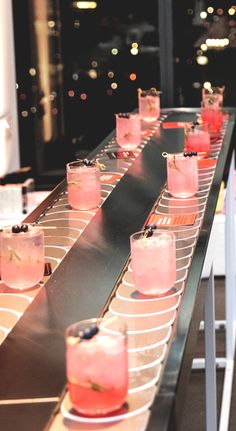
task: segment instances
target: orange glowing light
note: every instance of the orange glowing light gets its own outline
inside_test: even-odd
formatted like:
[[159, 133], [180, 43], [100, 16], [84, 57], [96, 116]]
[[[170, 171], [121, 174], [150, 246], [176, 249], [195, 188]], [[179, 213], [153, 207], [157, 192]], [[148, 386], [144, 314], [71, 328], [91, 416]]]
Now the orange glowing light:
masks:
[[135, 73], [131, 73], [129, 77], [131, 81], [135, 81], [137, 77]]

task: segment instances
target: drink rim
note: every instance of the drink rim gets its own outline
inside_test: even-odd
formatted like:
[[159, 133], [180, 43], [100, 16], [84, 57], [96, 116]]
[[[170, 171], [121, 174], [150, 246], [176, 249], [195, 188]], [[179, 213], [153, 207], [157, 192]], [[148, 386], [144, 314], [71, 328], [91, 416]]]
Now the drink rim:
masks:
[[79, 164], [78, 160], [74, 160], [76, 161], [68, 162], [66, 165], [67, 171], [73, 170], [74, 171], [81, 170], [85, 171], [89, 168], [91, 170], [93, 169], [97, 171], [100, 168], [96, 165], [89, 165], [87, 166], [83, 164]]
[[[153, 232], [152, 236], [148, 237], [146, 237], [148, 241], [148, 239], [153, 237], [154, 236], [159, 236], [156, 234], [162, 234], [164, 233], [175, 238], [175, 233], [173, 231], [161, 228], [160, 230], [158, 227], [151, 232]], [[140, 238], [145, 237], [146, 230], [143, 230], [135, 232], [134, 233], [130, 235], [130, 239], [133, 239], [137, 234], [137, 236], [140, 235]]]
[[31, 237], [38, 235], [44, 234], [43, 228], [41, 226], [32, 224], [30, 223], [23, 223], [20, 225], [26, 225], [29, 227], [28, 231], [24, 232], [24, 231], [17, 232], [19, 233], [12, 232], [12, 227], [14, 226], [7, 226], [7, 227], [2, 229], [1, 233], [1, 237], [4, 238], [9, 238], [16, 237], [20, 235], [20, 238]]
[[[65, 331], [65, 336], [66, 340], [69, 338], [80, 339], [78, 331], [80, 326], [85, 328], [95, 324], [96, 325], [100, 328], [101, 328], [103, 332], [121, 337], [126, 337], [127, 327], [127, 326], [124, 321], [118, 316], [105, 317], [107, 316], [103, 317], [102, 317], [86, 319], [75, 322], [68, 326]], [[119, 323], [119, 327], [114, 329], [112, 328], [108, 328], [110, 327], [105, 325], [113, 324], [111, 323], [115, 321]], [[78, 328], [77, 332], [76, 328]]]

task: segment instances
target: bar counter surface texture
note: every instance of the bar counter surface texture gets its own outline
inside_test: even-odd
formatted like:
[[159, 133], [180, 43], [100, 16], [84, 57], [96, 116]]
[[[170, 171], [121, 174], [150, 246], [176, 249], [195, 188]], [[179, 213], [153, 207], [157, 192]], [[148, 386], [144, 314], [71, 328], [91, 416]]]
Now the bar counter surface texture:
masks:
[[[234, 148], [235, 128], [235, 110], [228, 107], [221, 136], [212, 139], [210, 158], [216, 161], [216, 166], [199, 166], [200, 184], [198, 195], [184, 200], [171, 198], [166, 189], [166, 162], [161, 153], [183, 151], [184, 133], [183, 128], [165, 129], [162, 123], [194, 121], [199, 110], [190, 108], [163, 110], [159, 121], [148, 126], [142, 124], [142, 145], [135, 150], [125, 151], [117, 147], [114, 131], [91, 153], [89, 158], [96, 157], [106, 167], [102, 173], [102, 202], [100, 207], [91, 211], [76, 211], [68, 206], [66, 180], [62, 181], [40, 205], [24, 221], [44, 226], [46, 262], [51, 262], [52, 274], [44, 277], [41, 284], [27, 291], [16, 292], [0, 283], [0, 428], [5, 431], [78, 430], [142, 431], [163, 430], [178, 430], [181, 423], [181, 414], [192, 363], [202, 309], [203, 300], [200, 285], [202, 272], [222, 179], [227, 174]], [[97, 423], [79, 422], [70, 408], [66, 387], [65, 364], [65, 328], [76, 321], [106, 315], [122, 315], [128, 325], [129, 371], [129, 411], [123, 411], [116, 421]], [[171, 215], [195, 214], [194, 224], [163, 228], [175, 231], [177, 248], [177, 282], [167, 297], [147, 300], [138, 295], [134, 288], [130, 266], [130, 235], [142, 229], [154, 213], [159, 217], [160, 228]]]

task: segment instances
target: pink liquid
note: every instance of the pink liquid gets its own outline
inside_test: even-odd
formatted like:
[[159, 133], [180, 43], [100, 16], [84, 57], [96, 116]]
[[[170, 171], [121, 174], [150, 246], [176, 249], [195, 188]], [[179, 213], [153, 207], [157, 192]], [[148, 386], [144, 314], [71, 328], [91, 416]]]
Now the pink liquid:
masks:
[[123, 148], [129, 150], [136, 148], [141, 142], [141, 127], [140, 116], [136, 114], [129, 114], [129, 118], [120, 117], [118, 113], [116, 116], [116, 137], [118, 145]]
[[167, 159], [167, 178], [168, 189], [171, 195], [180, 198], [186, 198], [195, 195], [198, 190], [198, 173], [197, 156], [185, 157], [181, 154], [182, 155], [169, 155]]
[[223, 122], [223, 113], [221, 109], [216, 109], [209, 107], [203, 107], [201, 111], [201, 115], [203, 122], [207, 122], [209, 125], [209, 130], [210, 134], [218, 133], [221, 131]]
[[194, 130], [188, 132], [185, 138], [185, 151], [188, 152], [195, 151], [199, 153], [201, 153], [197, 155], [201, 156], [208, 157], [210, 153], [210, 135], [208, 132], [201, 130]]
[[72, 208], [81, 210], [85, 210], [92, 209], [98, 207], [101, 201], [101, 190], [100, 173], [99, 169], [95, 166], [75, 166], [73, 167], [67, 166], [67, 174], [68, 196], [68, 201]]
[[138, 100], [139, 104], [139, 112], [143, 120], [147, 122], [153, 122], [157, 120], [160, 116], [160, 97], [158, 96], [147, 95], [144, 97], [139, 96]]
[[135, 233], [131, 238], [131, 254], [132, 274], [135, 287], [138, 291], [145, 295], [162, 295], [172, 288], [176, 280], [176, 260], [175, 241], [174, 236], [167, 233], [158, 233], [154, 232], [152, 237], [147, 238], [140, 236], [135, 240]]
[[42, 280], [44, 273], [44, 237], [43, 232], [38, 229], [30, 228], [28, 232], [12, 233], [10, 229], [3, 233], [2, 238], [1, 267], [1, 277], [4, 283], [11, 288], [20, 289], [25, 289], [35, 285]]
[[71, 401], [76, 410], [85, 415], [103, 415], [120, 408], [124, 402], [127, 394], [128, 382], [128, 365], [126, 341], [123, 335], [111, 336], [113, 335], [98, 334], [89, 340], [83, 340], [75, 344], [67, 343], [67, 374], [69, 393]]

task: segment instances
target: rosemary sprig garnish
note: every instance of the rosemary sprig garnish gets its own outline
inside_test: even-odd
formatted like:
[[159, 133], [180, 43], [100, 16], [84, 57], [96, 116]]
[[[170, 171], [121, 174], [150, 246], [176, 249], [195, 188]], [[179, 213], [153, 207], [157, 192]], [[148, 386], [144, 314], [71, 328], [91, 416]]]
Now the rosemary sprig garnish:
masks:
[[89, 380], [88, 381], [84, 383], [80, 383], [78, 380], [74, 379], [69, 379], [69, 382], [78, 386], [82, 388], [84, 388], [92, 390], [96, 392], [103, 393], [107, 392], [108, 389], [104, 388], [103, 386], [96, 382]]
[[131, 139], [129, 138], [133, 135], [129, 132], [126, 133], [122, 136], [126, 139]]
[[16, 252], [16, 251], [9, 247], [8, 248], [10, 252], [10, 256], [9, 261], [12, 261], [13, 259], [14, 258], [19, 261], [23, 260], [22, 259]]

